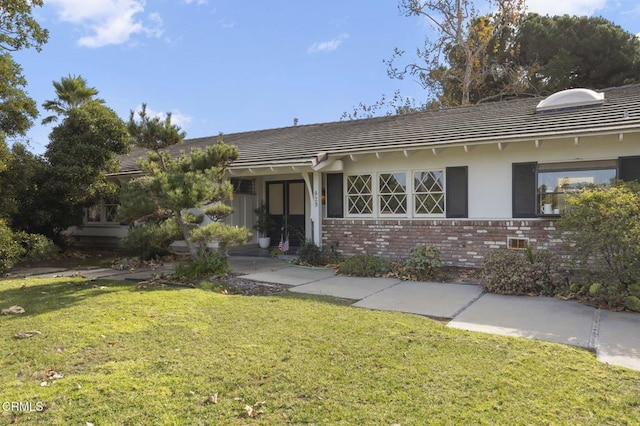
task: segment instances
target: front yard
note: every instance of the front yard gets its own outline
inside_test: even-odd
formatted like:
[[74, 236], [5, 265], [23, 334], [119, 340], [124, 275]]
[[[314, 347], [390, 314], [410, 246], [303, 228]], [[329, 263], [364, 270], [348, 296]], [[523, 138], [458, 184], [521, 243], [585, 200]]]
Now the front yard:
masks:
[[[0, 422], [8, 424], [122, 424], [137, 425], [176, 424], [382, 424], [635, 424], [640, 417], [640, 373], [597, 363], [593, 354], [577, 348], [543, 342], [479, 334], [450, 329], [437, 322], [411, 315], [351, 308], [329, 299], [295, 296], [291, 294], [264, 297], [225, 295], [199, 289], [150, 286], [121, 282], [60, 278], [0, 280], [0, 309], [19, 304], [26, 313], [0, 316]], [[41, 333], [20, 339], [13, 336], [27, 330]]]

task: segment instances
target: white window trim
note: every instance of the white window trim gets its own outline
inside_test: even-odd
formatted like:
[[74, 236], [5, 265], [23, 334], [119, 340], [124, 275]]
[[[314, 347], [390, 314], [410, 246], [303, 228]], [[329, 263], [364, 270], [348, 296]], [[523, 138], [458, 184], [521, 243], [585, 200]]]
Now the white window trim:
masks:
[[[375, 193], [375, 199], [377, 207], [375, 211], [377, 213], [377, 217], [384, 218], [406, 218], [410, 217], [410, 211], [411, 213], [409, 202], [411, 191], [408, 180], [408, 171], [380, 171], [375, 173], [376, 184], [373, 189]], [[405, 190], [404, 194], [406, 198], [405, 201], [405, 213], [383, 213], [380, 209], [380, 197], [383, 195], [380, 191], [380, 175], [385, 174], [400, 174], [400, 173], [405, 175]], [[386, 195], [391, 195], [389, 194], [383, 194]]]
[[[446, 170], [443, 166], [443, 168], [417, 169], [411, 170], [411, 180], [410, 184], [412, 209], [411, 211], [412, 217], [419, 218], [446, 218], [446, 195], [447, 197], [446, 188]], [[416, 208], [414, 200], [416, 195], [418, 195], [415, 190], [414, 183], [414, 173], [419, 172], [434, 172], [436, 171], [442, 173], [443, 179], [443, 189], [442, 193], [444, 197], [444, 204], [443, 213], [417, 213], [415, 210]]]
[[[345, 218], [376, 218], [375, 212], [377, 211], [377, 199], [376, 194], [377, 190], [377, 186], [375, 181], [377, 177], [377, 172], [362, 172], [364, 173], [344, 174], [344, 202]], [[358, 176], [363, 176], [366, 175], [370, 176], [372, 181], [371, 186], [372, 208], [371, 213], [350, 213], [350, 206], [349, 202], [350, 194], [348, 193], [349, 185], [348, 186], [349, 177]]]

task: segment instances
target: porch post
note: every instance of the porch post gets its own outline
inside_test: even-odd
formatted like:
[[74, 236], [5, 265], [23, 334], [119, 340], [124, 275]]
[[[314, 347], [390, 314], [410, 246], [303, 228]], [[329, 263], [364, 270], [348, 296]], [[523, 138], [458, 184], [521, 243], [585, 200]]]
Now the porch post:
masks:
[[313, 175], [313, 187], [311, 205], [311, 220], [313, 225], [312, 230], [312, 237], [313, 241], [318, 247], [322, 247], [322, 214], [323, 208], [321, 199], [322, 189], [322, 173], [314, 170]]

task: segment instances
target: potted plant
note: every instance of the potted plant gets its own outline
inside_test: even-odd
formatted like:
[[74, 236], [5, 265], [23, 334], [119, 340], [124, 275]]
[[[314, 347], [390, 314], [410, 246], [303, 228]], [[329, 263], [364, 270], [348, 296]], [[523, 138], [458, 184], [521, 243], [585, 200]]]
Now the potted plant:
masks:
[[268, 210], [267, 205], [263, 202], [260, 206], [253, 210], [256, 215], [256, 223], [252, 228], [259, 232], [259, 246], [264, 249], [270, 247], [271, 243], [271, 238], [267, 235], [273, 228], [275, 226], [275, 222], [269, 214]]

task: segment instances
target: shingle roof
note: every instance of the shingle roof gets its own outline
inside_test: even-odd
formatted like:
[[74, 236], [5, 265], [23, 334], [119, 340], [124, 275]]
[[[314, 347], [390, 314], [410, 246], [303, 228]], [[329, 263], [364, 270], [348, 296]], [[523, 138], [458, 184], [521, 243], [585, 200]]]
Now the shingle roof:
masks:
[[[347, 154], [368, 151], [444, 146], [458, 144], [553, 138], [615, 132], [640, 131], [640, 84], [602, 90], [605, 94], [605, 103], [597, 106], [536, 113], [536, 105], [544, 98], [538, 97], [392, 116], [357, 120], [325, 123], [228, 134], [223, 135], [225, 143], [236, 145], [240, 152], [240, 158], [234, 163], [234, 167], [302, 162], [308, 163], [320, 153], [326, 152], [331, 155]], [[186, 140], [183, 144], [169, 148], [172, 155], [193, 147], [203, 147], [217, 142], [219, 136], [213, 136]], [[120, 157], [122, 173], [137, 171], [137, 159], [146, 154], [146, 150], [137, 149], [127, 156]]]

